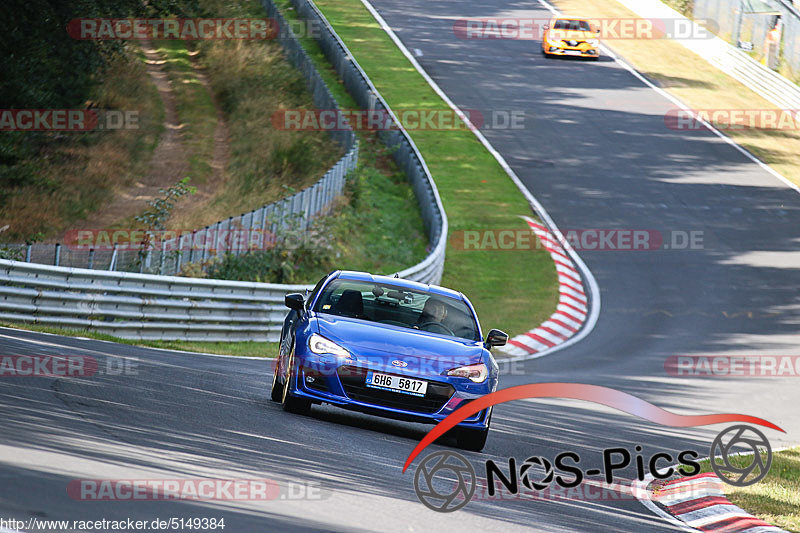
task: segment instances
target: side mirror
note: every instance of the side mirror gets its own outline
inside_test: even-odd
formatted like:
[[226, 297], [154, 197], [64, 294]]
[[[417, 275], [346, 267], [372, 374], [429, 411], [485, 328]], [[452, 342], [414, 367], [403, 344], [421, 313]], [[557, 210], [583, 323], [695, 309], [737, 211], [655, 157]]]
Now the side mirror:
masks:
[[305, 302], [303, 295], [299, 293], [293, 293], [285, 295], [285, 305], [289, 308], [301, 312], [303, 311]]
[[550, 26], [548, 24], [544, 24], [546, 25], [543, 25], [543, 29], [546, 30], [550, 29]]
[[596, 34], [600, 34], [601, 33], [601, 29], [599, 28], [598, 28], [594, 30]]
[[492, 329], [487, 333], [485, 344], [490, 347], [501, 346], [507, 345], [508, 338], [508, 334], [500, 330], [496, 329]]

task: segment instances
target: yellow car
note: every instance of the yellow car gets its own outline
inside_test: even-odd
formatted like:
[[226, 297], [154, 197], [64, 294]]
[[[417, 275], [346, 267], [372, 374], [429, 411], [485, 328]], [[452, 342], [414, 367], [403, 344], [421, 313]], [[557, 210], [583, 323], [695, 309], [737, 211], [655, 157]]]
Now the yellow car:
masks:
[[572, 18], [558, 17], [551, 20], [549, 24], [544, 26], [544, 31], [542, 41], [542, 53], [546, 56], [571, 56], [591, 58], [595, 60], [599, 58], [599, 41], [597, 37], [599, 30], [594, 30], [588, 20], [579, 18]]

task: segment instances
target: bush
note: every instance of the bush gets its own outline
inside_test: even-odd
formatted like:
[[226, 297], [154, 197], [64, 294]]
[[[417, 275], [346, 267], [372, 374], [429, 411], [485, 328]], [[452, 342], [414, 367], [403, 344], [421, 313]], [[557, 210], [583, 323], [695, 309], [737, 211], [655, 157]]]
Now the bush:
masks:
[[334, 260], [335, 251], [326, 235], [327, 231], [322, 223], [305, 230], [300, 229], [298, 221], [293, 221], [288, 229], [281, 231], [269, 248], [265, 250], [252, 251], [238, 256], [229, 253], [209, 268], [207, 277], [217, 279], [279, 283], [306, 283], [318, 277], [329, 269]]

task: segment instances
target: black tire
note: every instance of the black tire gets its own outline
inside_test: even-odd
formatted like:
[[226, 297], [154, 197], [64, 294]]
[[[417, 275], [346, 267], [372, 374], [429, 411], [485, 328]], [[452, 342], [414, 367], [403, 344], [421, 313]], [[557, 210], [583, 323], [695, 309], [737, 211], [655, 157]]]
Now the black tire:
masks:
[[311, 406], [311, 401], [303, 398], [296, 397], [291, 394], [289, 385], [293, 379], [294, 365], [294, 358], [293, 353], [290, 356], [287, 366], [287, 375], [282, 388], [282, 396], [281, 401], [284, 411], [290, 412], [296, 414], [306, 414], [310, 412]]
[[278, 362], [276, 359], [275, 368], [273, 373], [273, 377], [271, 393], [271, 400], [275, 402], [280, 402], [282, 401], [284, 385], [279, 381], [278, 376]]
[[456, 438], [458, 447], [465, 450], [479, 452], [484, 448], [488, 437], [489, 429], [458, 428], [458, 432]]

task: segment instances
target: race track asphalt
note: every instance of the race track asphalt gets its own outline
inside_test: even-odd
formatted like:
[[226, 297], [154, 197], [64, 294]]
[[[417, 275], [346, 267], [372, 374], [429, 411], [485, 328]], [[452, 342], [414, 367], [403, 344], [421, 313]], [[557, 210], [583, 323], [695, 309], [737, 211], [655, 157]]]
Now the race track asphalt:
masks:
[[[579, 251], [600, 285], [602, 310], [595, 328], [583, 342], [546, 357], [507, 367], [500, 386], [559, 381], [604, 385], [628, 392], [666, 409], [683, 414], [742, 413], [763, 417], [787, 431], [764, 430], [774, 448], [800, 442], [799, 377], [692, 378], [668, 376], [663, 363], [672, 355], [798, 355], [800, 316], [797, 288], [800, 283], [800, 195], [708, 131], [671, 131], [662, 116], [675, 106], [609, 58], [596, 62], [543, 59], [535, 41], [460, 40], [451, 31], [455, 18], [519, 16], [546, 18], [549, 13], [536, 3], [495, 0], [479, 3], [435, 0], [378, 1], [374, 4], [410, 50], [422, 50], [421, 64], [460, 107], [482, 111], [525, 111], [525, 129], [483, 131], [562, 229], [655, 230], [668, 238], [676, 232], [702, 232], [702, 246], [692, 250]], [[443, 515], [421, 506], [413, 490], [413, 468], [402, 475], [402, 463], [430, 426], [396, 422], [318, 406], [309, 417], [290, 415], [269, 400], [270, 365], [267, 361], [208, 357], [0, 328], [0, 354], [93, 356], [103, 370], [128, 360], [127, 371], [82, 378], [0, 378], [0, 480], [0, 518], [101, 519], [192, 517], [226, 517], [226, 532], [298, 530], [362, 531], [672, 531], [632, 497], [474, 501], [459, 511]], [[579, 453], [586, 468], [597, 465], [603, 448], [643, 446], [643, 455], [692, 449], [705, 453], [721, 426], [679, 429], [655, 424], [596, 404], [555, 399], [518, 401], [497, 406], [485, 453], [462, 452], [477, 467], [488, 458], [505, 465], [509, 457], [554, 456], [565, 450]], [[71, 480], [84, 479], [267, 478], [283, 483], [317, 483], [320, 497], [263, 501], [79, 501], [65, 490]], [[628, 468], [619, 478], [631, 479], [636, 471]], [[451, 449], [444, 442], [424, 451]]]

